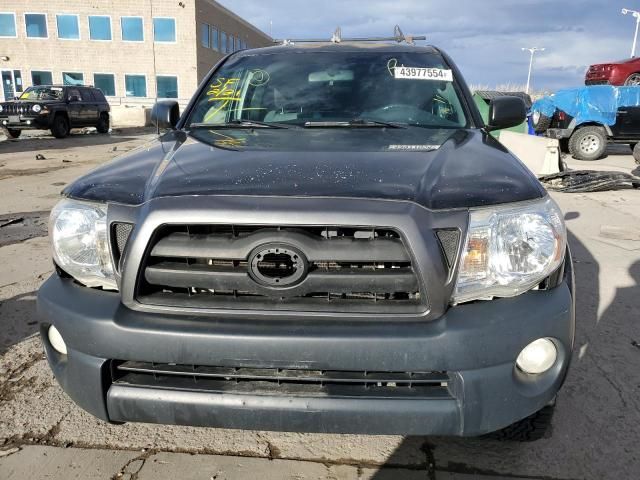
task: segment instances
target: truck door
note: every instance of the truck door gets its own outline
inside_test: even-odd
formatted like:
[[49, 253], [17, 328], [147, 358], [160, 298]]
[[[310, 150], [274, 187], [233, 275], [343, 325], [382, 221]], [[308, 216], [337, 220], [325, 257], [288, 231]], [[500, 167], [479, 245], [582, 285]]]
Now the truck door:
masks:
[[69, 119], [71, 126], [78, 126], [84, 124], [83, 115], [83, 99], [80, 92], [78, 88], [67, 88], [66, 93], [67, 108], [68, 112]]
[[615, 125], [611, 127], [614, 137], [627, 138], [640, 139], [640, 106], [632, 106], [630, 107], [622, 107], [618, 109]]
[[92, 91], [88, 88], [82, 88], [80, 89], [84, 103], [83, 108], [83, 121], [86, 125], [90, 125], [92, 126], [96, 124], [98, 119], [98, 105], [97, 100], [94, 96]]

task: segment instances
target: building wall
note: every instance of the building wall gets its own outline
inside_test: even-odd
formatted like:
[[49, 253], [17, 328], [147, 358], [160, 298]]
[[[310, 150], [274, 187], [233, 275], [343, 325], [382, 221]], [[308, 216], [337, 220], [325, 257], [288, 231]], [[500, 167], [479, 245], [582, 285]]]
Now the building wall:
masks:
[[217, 3], [211, 0], [196, 0], [195, 18], [197, 33], [197, 68], [198, 78], [200, 82], [215, 64], [227, 54], [225, 53], [202, 45], [201, 36], [203, 25], [212, 26], [218, 29], [218, 36], [222, 31], [245, 42], [249, 48], [254, 48], [272, 45], [272, 39], [268, 35]]
[[[194, 92], [200, 80], [222, 54], [200, 46], [200, 22], [205, 21], [231, 33], [242, 35], [251, 46], [267, 45], [269, 38], [243, 20], [211, 0], [102, 0], [98, 2], [83, 0], [48, 0], [44, 2], [17, 0], [1, 0], [0, 12], [15, 12], [17, 38], [0, 37], [0, 57], [10, 57], [7, 61], [0, 59], [0, 70], [21, 70], [23, 89], [31, 85], [31, 71], [52, 71], [54, 83], [62, 83], [62, 72], [83, 72], [85, 84], [94, 84], [93, 73], [111, 73], [115, 75], [116, 95], [109, 98], [110, 104], [151, 104], [156, 96], [156, 86], [155, 75], [169, 75], [178, 77], [178, 95], [180, 103], [186, 103]], [[176, 43], [153, 42], [153, 17], [170, 17], [176, 20]], [[112, 41], [96, 41], [89, 38], [89, 15], [111, 15]], [[122, 41], [120, 20], [122, 16], [138, 16], [143, 18], [144, 28], [144, 42]], [[59, 13], [79, 15], [80, 40], [58, 39], [56, 17]], [[24, 13], [43, 13], [47, 15], [48, 39], [27, 38]], [[125, 74], [142, 74], [146, 76], [147, 98], [125, 97]]]

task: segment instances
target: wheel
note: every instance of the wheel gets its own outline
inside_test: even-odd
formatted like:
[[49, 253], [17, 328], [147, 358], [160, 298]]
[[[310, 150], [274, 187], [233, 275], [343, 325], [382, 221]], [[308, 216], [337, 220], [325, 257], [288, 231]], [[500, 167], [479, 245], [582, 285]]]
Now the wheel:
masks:
[[100, 116], [98, 123], [96, 124], [96, 128], [98, 132], [104, 134], [104, 133], [108, 133], [109, 129], [109, 114], [107, 113], [101, 113]]
[[640, 144], [635, 144], [633, 150], [633, 156], [637, 164], [640, 164]]
[[577, 159], [590, 161], [600, 159], [603, 155], [607, 145], [607, 139], [603, 128], [596, 126], [586, 126], [573, 132], [569, 141], [569, 150], [572, 156]]
[[5, 130], [8, 137], [13, 139], [18, 138], [21, 134], [21, 130], [17, 129], [13, 129], [7, 128]]
[[549, 405], [531, 415], [500, 430], [489, 434], [488, 437], [494, 439], [504, 441], [513, 441], [526, 442], [535, 441], [550, 436], [550, 427], [555, 407], [554, 405]]
[[70, 129], [68, 119], [63, 115], [57, 115], [54, 119], [53, 124], [51, 128], [51, 132], [54, 137], [59, 138], [63, 138], [70, 134], [69, 133]]
[[625, 86], [640, 86], [640, 73], [632, 73], [625, 81]]
[[535, 111], [532, 114], [532, 124], [533, 128], [536, 133], [543, 133], [551, 126], [552, 118], [545, 115], [539, 112]]

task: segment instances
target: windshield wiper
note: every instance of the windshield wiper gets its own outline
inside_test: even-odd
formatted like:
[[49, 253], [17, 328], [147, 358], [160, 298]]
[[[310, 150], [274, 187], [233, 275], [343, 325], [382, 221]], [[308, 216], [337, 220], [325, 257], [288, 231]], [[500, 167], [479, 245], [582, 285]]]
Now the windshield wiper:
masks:
[[249, 120], [234, 120], [224, 123], [192, 123], [187, 126], [187, 128], [207, 128], [211, 129], [228, 128], [263, 128], [286, 129], [290, 127], [281, 124]]
[[358, 119], [347, 121], [311, 121], [305, 122], [304, 126], [308, 128], [336, 128], [334, 127], [343, 128], [395, 128], [406, 129], [407, 126], [395, 123], [371, 120]]

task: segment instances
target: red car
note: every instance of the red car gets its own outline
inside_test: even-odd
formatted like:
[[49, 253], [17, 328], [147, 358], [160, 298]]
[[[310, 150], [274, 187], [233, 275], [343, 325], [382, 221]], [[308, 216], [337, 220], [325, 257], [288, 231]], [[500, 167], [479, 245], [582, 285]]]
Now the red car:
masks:
[[640, 86], [640, 58], [636, 57], [628, 59], [607, 63], [591, 65], [587, 71], [585, 78], [585, 85]]

